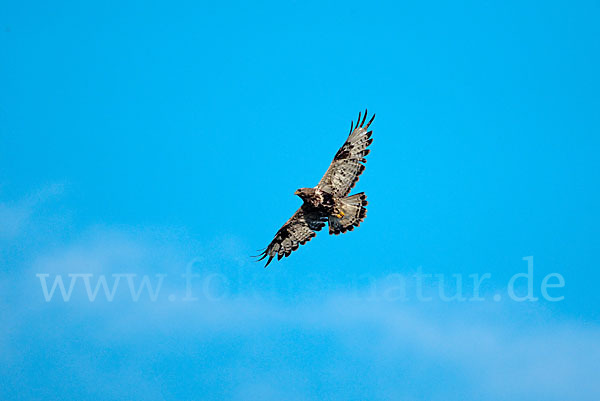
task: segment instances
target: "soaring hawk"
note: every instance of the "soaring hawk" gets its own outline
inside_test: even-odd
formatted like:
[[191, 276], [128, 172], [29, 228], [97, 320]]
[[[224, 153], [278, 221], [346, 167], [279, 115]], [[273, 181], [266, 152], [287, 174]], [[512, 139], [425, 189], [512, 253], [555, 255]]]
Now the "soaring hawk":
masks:
[[328, 221], [330, 234], [337, 234], [352, 230], [362, 222], [366, 215], [366, 196], [363, 192], [347, 196], [365, 169], [366, 157], [370, 151], [367, 147], [372, 143], [372, 131], [367, 131], [374, 119], [375, 113], [366, 124], [367, 109], [363, 116], [359, 112], [356, 128], [352, 122], [348, 139], [338, 151], [328, 169], [316, 187], [312, 188], [300, 188], [295, 193], [305, 202], [279, 230], [272, 241], [259, 256], [261, 260], [268, 258], [265, 268], [276, 255], [278, 260], [289, 255], [312, 238]]

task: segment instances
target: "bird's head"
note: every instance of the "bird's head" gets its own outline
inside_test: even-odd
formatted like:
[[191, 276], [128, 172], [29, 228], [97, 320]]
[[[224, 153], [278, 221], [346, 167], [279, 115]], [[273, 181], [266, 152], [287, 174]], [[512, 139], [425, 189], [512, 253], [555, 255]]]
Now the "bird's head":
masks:
[[313, 188], [300, 188], [295, 191], [295, 194], [304, 200], [310, 197], [311, 192], [315, 192]]

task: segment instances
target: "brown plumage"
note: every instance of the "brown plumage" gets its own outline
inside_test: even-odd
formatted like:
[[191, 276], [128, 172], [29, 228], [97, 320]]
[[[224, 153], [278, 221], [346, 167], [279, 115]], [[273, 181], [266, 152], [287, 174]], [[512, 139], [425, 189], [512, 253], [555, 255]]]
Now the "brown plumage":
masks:
[[360, 112], [355, 128], [353, 121], [348, 138], [336, 154], [330, 166], [316, 187], [298, 189], [295, 194], [301, 197], [304, 203], [279, 230], [271, 242], [260, 255], [260, 261], [268, 257], [265, 267], [276, 257], [280, 259], [288, 256], [299, 247], [314, 237], [318, 231], [324, 227], [325, 223], [329, 223], [329, 233], [335, 235], [351, 231], [361, 223], [366, 216], [366, 196], [363, 192], [347, 196], [358, 180], [365, 168], [366, 158], [370, 151], [367, 147], [372, 143], [372, 131], [367, 130], [375, 118], [375, 113], [365, 125], [367, 114], [366, 109], [363, 117]]

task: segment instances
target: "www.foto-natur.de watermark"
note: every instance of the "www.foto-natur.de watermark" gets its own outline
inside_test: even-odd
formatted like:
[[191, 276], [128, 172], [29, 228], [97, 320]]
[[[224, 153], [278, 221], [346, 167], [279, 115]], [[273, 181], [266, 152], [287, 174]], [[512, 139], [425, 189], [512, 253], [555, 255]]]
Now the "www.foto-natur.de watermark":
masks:
[[[192, 260], [185, 268], [185, 273], [178, 275], [159, 273], [151, 275], [141, 275], [133, 273], [96, 274], [88, 273], [71, 273], [51, 275], [47, 273], [37, 273], [44, 302], [68, 302], [75, 301], [94, 302], [98, 300], [109, 302], [127, 300], [135, 302], [146, 300], [153, 302], [164, 300], [175, 302], [217, 301], [236, 293], [236, 289], [243, 287], [243, 278], [229, 276], [216, 272], [194, 273], [193, 268], [199, 260]], [[491, 301], [498, 302], [506, 298], [515, 302], [534, 302], [541, 299], [552, 303], [564, 300], [561, 290], [565, 287], [565, 278], [559, 273], [551, 273], [544, 276], [538, 285], [534, 285], [534, 265], [532, 256], [522, 258], [527, 264], [527, 271], [514, 273], [501, 291], [483, 292], [482, 288], [492, 285], [492, 274], [488, 272], [467, 274], [427, 273], [419, 267], [415, 273], [408, 275], [394, 273], [377, 280], [372, 277], [361, 275], [351, 284], [355, 294], [367, 300], [380, 300], [394, 302], [414, 301], [425, 302], [436, 300], [444, 302], [474, 302]], [[165, 280], [169, 280], [169, 294], [163, 294]], [[74, 291], [82, 291], [85, 297], [72, 298]]]

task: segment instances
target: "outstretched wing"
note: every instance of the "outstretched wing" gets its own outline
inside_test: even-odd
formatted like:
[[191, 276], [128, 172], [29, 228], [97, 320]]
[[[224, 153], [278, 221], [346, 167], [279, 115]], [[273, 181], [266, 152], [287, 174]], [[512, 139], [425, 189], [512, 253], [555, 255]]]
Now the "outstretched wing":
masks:
[[317, 188], [341, 198], [347, 195], [357, 182], [360, 175], [364, 170], [366, 161], [365, 157], [371, 151], [367, 148], [372, 142], [371, 136], [373, 131], [367, 131], [375, 117], [375, 113], [365, 126], [367, 111], [366, 109], [362, 121], [360, 112], [359, 114], [355, 130], [352, 122], [349, 137], [336, 154], [333, 161], [317, 186]]
[[321, 230], [327, 220], [327, 216], [317, 210], [308, 211], [303, 205], [295, 213], [279, 230], [272, 241], [260, 255], [262, 257], [257, 260], [262, 260], [269, 257], [265, 266], [266, 268], [276, 255], [279, 261], [283, 256], [287, 257], [300, 246], [304, 244], [317, 234], [315, 232]]

